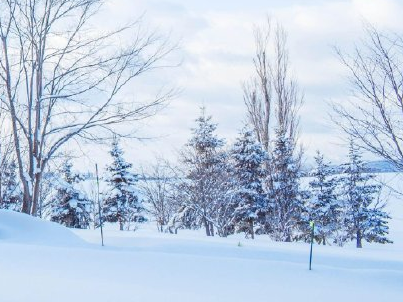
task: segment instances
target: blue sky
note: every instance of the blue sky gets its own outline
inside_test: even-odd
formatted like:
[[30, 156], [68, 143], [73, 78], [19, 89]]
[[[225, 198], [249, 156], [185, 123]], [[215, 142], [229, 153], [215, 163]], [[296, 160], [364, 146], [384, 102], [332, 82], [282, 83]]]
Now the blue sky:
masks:
[[[334, 161], [343, 161], [345, 151], [341, 145], [340, 134], [330, 123], [328, 101], [341, 102], [347, 98], [349, 93], [345, 78], [345, 71], [334, 54], [333, 47], [337, 45], [348, 52], [362, 36], [363, 21], [367, 21], [383, 29], [403, 32], [403, 0], [310, 0], [306, 1], [252, 0], [248, 1], [220, 0], [213, 1], [185, 0], [108, 0], [99, 19], [103, 26], [111, 26], [134, 19], [144, 13], [145, 26], [158, 29], [161, 33], [170, 33], [173, 41], [180, 41], [180, 49], [176, 52], [174, 60], [180, 58], [184, 61], [179, 68], [155, 72], [133, 83], [126, 93], [133, 94], [138, 99], [149, 97], [162, 85], [181, 87], [182, 92], [166, 109], [151, 120], [138, 126], [140, 136], [161, 137], [145, 142], [132, 141], [124, 143], [128, 160], [139, 163], [152, 162], [155, 155], [174, 159], [177, 151], [187, 140], [200, 106], [204, 105], [218, 124], [218, 134], [231, 142], [235, 138], [245, 119], [245, 110], [243, 102], [241, 85], [253, 72], [252, 62], [254, 51], [253, 26], [263, 24], [268, 15], [281, 23], [287, 32], [292, 69], [305, 96], [305, 102], [301, 112], [301, 142], [305, 147], [307, 157], [311, 157], [318, 148]], [[91, 158], [92, 162], [104, 154], [108, 148], [100, 147]]]

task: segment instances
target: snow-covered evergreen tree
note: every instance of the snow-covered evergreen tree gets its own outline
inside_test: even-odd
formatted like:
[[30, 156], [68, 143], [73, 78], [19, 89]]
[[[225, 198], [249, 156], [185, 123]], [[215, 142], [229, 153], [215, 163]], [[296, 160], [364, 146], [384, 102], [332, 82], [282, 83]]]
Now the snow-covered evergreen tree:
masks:
[[298, 229], [298, 225], [302, 220], [301, 216], [303, 207], [303, 202], [301, 196], [299, 187], [300, 169], [300, 159], [294, 155], [294, 143], [292, 139], [288, 137], [284, 131], [276, 129], [276, 137], [274, 145], [270, 168], [271, 170], [269, 184], [270, 191], [269, 200], [269, 210], [267, 220], [269, 231], [274, 239], [278, 241], [291, 241], [293, 238], [293, 233]]
[[342, 182], [344, 196], [345, 218], [345, 224], [347, 231], [349, 240], [356, 240], [357, 249], [362, 247], [362, 240], [369, 242], [392, 243], [386, 236], [389, 230], [387, 225], [387, 221], [390, 217], [387, 213], [383, 211], [384, 205], [379, 199], [379, 193], [381, 189], [381, 185], [375, 184], [374, 180], [375, 176], [366, 171], [362, 157], [357, 146], [354, 145], [353, 141], [350, 141], [349, 152], [348, 156], [349, 162], [343, 166], [344, 170], [344, 176]]
[[234, 192], [234, 186], [236, 182], [234, 182], [234, 169], [229, 152], [222, 152], [222, 157], [215, 175], [215, 182], [216, 190], [215, 199], [213, 207], [212, 216], [214, 223], [216, 225], [218, 236], [225, 237], [235, 232], [234, 215], [236, 203]]
[[123, 151], [120, 147], [117, 139], [113, 139], [112, 147], [110, 154], [113, 160], [111, 164], [107, 168], [107, 173], [105, 180], [108, 185], [108, 190], [105, 196], [102, 207], [102, 214], [104, 221], [111, 222], [118, 222], [120, 230], [123, 230], [125, 225], [128, 227], [131, 223], [140, 223], [146, 221], [144, 214], [144, 208], [141, 201], [138, 196], [138, 191], [136, 185], [138, 179], [137, 175], [131, 172], [132, 164], [126, 162], [123, 157]]
[[243, 231], [250, 235], [253, 240], [254, 237], [254, 226], [259, 216], [265, 213], [265, 205], [266, 197], [263, 190], [262, 180], [264, 173], [263, 163], [267, 160], [267, 155], [260, 144], [255, 139], [252, 131], [244, 130], [240, 134], [232, 148], [231, 153], [233, 168], [232, 180], [233, 182], [233, 197], [234, 207], [233, 220], [236, 226], [237, 231]]
[[22, 192], [18, 180], [16, 171], [17, 167], [15, 161], [11, 161], [5, 163], [1, 172], [1, 176], [0, 181], [1, 181], [0, 188], [0, 208], [4, 209], [8, 209], [16, 211], [20, 211], [22, 204]]
[[306, 209], [309, 221], [315, 221], [315, 237], [316, 241], [325, 245], [339, 228], [339, 220], [342, 209], [341, 203], [338, 197], [337, 190], [338, 180], [334, 175], [334, 169], [330, 167], [329, 163], [325, 162], [323, 155], [318, 150], [315, 158], [316, 166], [310, 175], [313, 179], [309, 182], [310, 191], [311, 195]]
[[88, 228], [91, 221], [91, 215], [90, 217], [92, 203], [82, 191], [77, 188], [78, 183], [84, 179], [80, 174], [74, 174], [72, 171], [72, 166], [71, 162], [67, 160], [63, 165], [60, 174], [61, 174], [54, 185], [56, 190], [54, 195], [50, 198], [51, 202], [50, 217], [51, 221], [57, 222], [71, 228]]
[[200, 117], [196, 119], [197, 126], [192, 129], [192, 136], [182, 154], [182, 161], [185, 167], [185, 179], [180, 185], [183, 194], [181, 217], [189, 217], [190, 214], [198, 220], [193, 222], [197, 225], [204, 225], [207, 236], [213, 236], [215, 232], [214, 228], [217, 211], [217, 202], [222, 194], [223, 174], [226, 169], [225, 167], [226, 155], [221, 149], [224, 144], [223, 140], [218, 138], [215, 133], [217, 125], [211, 122], [212, 116], [206, 116], [204, 108], [202, 108], [202, 112]]

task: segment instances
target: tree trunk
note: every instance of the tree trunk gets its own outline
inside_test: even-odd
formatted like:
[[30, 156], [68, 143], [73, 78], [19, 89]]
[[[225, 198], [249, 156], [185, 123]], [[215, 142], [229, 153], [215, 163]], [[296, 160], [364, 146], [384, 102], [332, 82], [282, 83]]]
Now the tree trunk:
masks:
[[23, 188], [24, 192], [23, 193], [23, 199], [22, 212], [26, 214], [32, 214], [30, 213], [31, 203], [31, 196], [30, 196], [28, 187], [24, 185]]
[[123, 230], [124, 225], [122, 220], [120, 219], [119, 221], [120, 231], [124, 231]]
[[214, 236], [215, 230], [214, 232], [214, 227], [213, 223], [210, 223], [210, 235], [213, 236]]
[[40, 196], [40, 190], [42, 175], [41, 173], [37, 173], [36, 175], [35, 173], [35, 179], [33, 197], [32, 204], [31, 215], [36, 216], [37, 216], [39, 200]]
[[207, 237], [208, 236], [210, 236], [210, 230], [209, 225], [206, 218], [204, 216], [203, 218], [203, 223], [205, 227]]
[[357, 231], [357, 238], [356, 247], [358, 248], [362, 248], [362, 242], [361, 231]]
[[249, 226], [250, 230], [251, 238], [254, 239], [254, 226], [253, 219], [249, 219]]

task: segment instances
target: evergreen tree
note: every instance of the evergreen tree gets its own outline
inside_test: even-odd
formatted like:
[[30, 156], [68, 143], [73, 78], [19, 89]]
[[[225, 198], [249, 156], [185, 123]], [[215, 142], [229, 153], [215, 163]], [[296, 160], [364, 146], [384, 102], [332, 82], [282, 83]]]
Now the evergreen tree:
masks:
[[0, 182], [1, 180], [0, 191], [0, 208], [12, 210], [17, 211], [21, 211], [22, 201], [22, 194], [21, 189], [19, 185], [16, 171], [17, 167], [15, 161], [11, 161], [5, 163], [3, 172], [1, 170], [1, 175]]
[[202, 113], [200, 117], [196, 119], [197, 127], [192, 129], [192, 136], [182, 154], [182, 161], [185, 166], [186, 180], [182, 182], [181, 187], [186, 193], [182, 195], [183, 199], [182, 201], [183, 205], [181, 213], [182, 217], [195, 217], [196, 221], [193, 221], [196, 226], [204, 225], [207, 236], [214, 236], [214, 224], [216, 224], [215, 218], [217, 218], [217, 201], [222, 194], [223, 184], [223, 174], [226, 169], [225, 167], [226, 155], [221, 149], [224, 144], [223, 140], [218, 138], [215, 133], [217, 125], [211, 122], [212, 116], [206, 117], [204, 108], [202, 108]]
[[118, 222], [120, 230], [123, 230], [125, 225], [129, 225], [131, 223], [140, 223], [145, 221], [144, 210], [142, 203], [138, 197], [136, 186], [138, 179], [137, 175], [130, 172], [132, 164], [126, 162], [123, 157], [123, 151], [120, 147], [117, 139], [113, 139], [112, 147], [110, 154], [113, 160], [112, 164], [107, 167], [107, 172], [106, 181], [108, 184], [109, 189], [103, 202], [102, 211], [103, 219], [108, 222]]
[[357, 248], [362, 248], [362, 240], [369, 242], [388, 243], [392, 243], [386, 236], [388, 232], [387, 220], [390, 219], [389, 215], [383, 211], [384, 205], [379, 199], [379, 194], [382, 186], [375, 184], [375, 176], [367, 172], [364, 165], [361, 154], [356, 146], [350, 140], [349, 155], [348, 154], [349, 162], [344, 165], [344, 176], [342, 180], [345, 208], [345, 224], [347, 231], [349, 240], [356, 240], [356, 244]]
[[259, 143], [257, 143], [251, 131], [244, 130], [235, 143], [231, 151], [231, 155], [233, 166], [233, 180], [234, 184], [233, 197], [235, 205], [233, 215], [233, 219], [238, 231], [243, 231], [250, 235], [253, 240], [254, 237], [254, 224], [264, 212], [266, 198], [263, 190], [262, 179], [264, 175], [263, 163], [267, 160], [267, 155]]
[[284, 131], [277, 129], [276, 136], [270, 168], [271, 170], [269, 183], [270, 189], [270, 194], [269, 209], [267, 221], [269, 224], [269, 231], [275, 240], [280, 241], [291, 241], [293, 238], [293, 234], [298, 228], [298, 226], [302, 220], [301, 213], [302, 215], [303, 204], [299, 187], [300, 169], [300, 159], [294, 156], [294, 143], [292, 139], [288, 137]]
[[318, 151], [315, 157], [316, 167], [311, 173], [312, 181], [309, 182], [311, 196], [310, 196], [307, 209], [309, 221], [315, 221], [315, 230], [316, 228], [315, 237], [316, 241], [325, 245], [329, 239], [337, 230], [342, 207], [337, 195], [337, 189], [338, 181], [334, 175], [334, 170], [330, 167], [329, 163], [325, 162], [322, 154]]
[[63, 165], [60, 174], [61, 174], [55, 185], [56, 190], [55, 195], [51, 197], [51, 211], [50, 215], [51, 221], [57, 222], [71, 228], [88, 228], [91, 221], [90, 215], [92, 202], [88, 199], [84, 193], [79, 190], [76, 186], [79, 182], [83, 180], [82, 176], [78, 174], [73, 174], [71, 170], [72, 164], [67, 160]]
[[233, 191], [234, 187], [233, 174], [233, 166], [231, 162], [229, 153], [222, 151], [219, 164], [218, 162], [214, 174], [214, 198], [212, 206], [211, 215], [212, 220], [217, 230], [217, 234], [222, 237], [226, 237], [235, 232], [235, 226], [233, 221], [235, 206]]

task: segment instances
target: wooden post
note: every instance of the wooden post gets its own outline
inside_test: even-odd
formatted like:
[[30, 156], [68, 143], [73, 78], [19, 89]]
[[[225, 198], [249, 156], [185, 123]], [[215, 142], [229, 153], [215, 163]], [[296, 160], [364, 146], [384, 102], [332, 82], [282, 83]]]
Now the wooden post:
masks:
[[314, 221], [312, 221], [310, 222], [311, 230], [311, 234], [310, 251], [309, 268], [310, 271], [312, 267], [312, 258], [313, 248], [314, 232]]
[[100, 225], [101, 237], [102, 246], [104, 246], [103, 229], [103, 223], [101, 211], [101, 208], [99, 194], [100, 196], [99, 189], [99, 183], [98, 168], [97, 164], [95, 164], [96, 170], [97, 189], [97, 197], [98, 207], [99, 221]]

